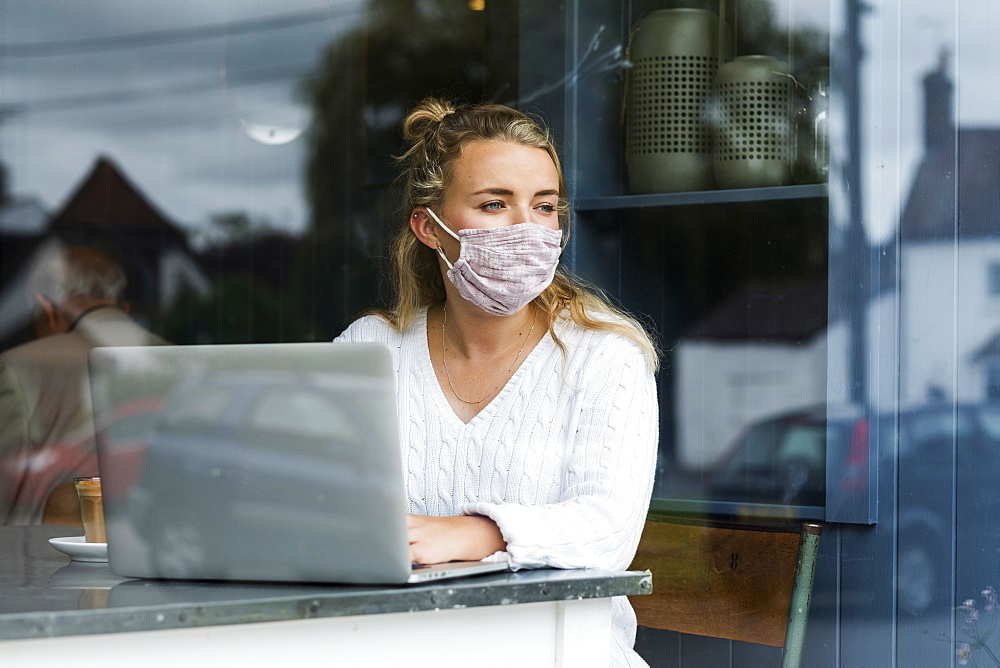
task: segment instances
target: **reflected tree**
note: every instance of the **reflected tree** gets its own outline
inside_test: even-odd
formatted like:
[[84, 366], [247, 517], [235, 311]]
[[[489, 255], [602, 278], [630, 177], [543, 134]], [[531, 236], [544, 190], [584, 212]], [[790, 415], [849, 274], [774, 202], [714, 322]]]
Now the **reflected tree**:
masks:
[[[479, 101], [486, 97], [491, 39], [496, 40], [496, 29], [487, 27], [495, 18], [489, 3], [471, 3], [440, 0], [384, 0], [369, 3], [365, 25], [330, 45], [321, 66], [304, 88], [313, 110], [306, 170], [307, 193], [311, 211], [311, 226], [298, 252], [295, 288], [307, 309], [310, 337], [323, 340], [335, 335], [363, 309], [384, 300], [385, 257], [388, 238], [400, 220], [398, 193], [392, 184], [396, 171], [392, 158], [403, 151], [399, 127], [408, 109], [422, 98], [432, 94], [462, 101]], [[515, 52], [517, 43], [502, 46]]]
[[212, 285], [206, 293], [187, 283], [179, 288], [170, 306], [158, 320], [157, 330], [174, 343], [185, 344], [303, 341], [308, 334], [301, 315], [301, 306], [290, 294], [291, 262], [300, 241], [291, 235], [276, 229], [266, 218], [255, 218], [244, 212], [224, 212], [212, 216], [201, 241], [206, 245], [197, 256]]

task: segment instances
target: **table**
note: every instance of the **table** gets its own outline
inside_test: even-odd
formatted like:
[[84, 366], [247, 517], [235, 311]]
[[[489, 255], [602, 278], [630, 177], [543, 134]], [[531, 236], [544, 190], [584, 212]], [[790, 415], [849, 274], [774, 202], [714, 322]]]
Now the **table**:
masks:
[[427, 666], [607, 666], [611, 596], [646, 594], [653, 588], [650, 573], [588, 570], [540, 570], [485, 575], [418, 585], [379, 586], [167, 581], [119, 578], [106, 565], [74, 562], [47, 544], [50, 537], [79, 535], [79, 528], [45, 525], [0, 527], [0, 654], [4, 668], [66, 666], [66, 656], [99, 656], [102, 666], [152, 666], [217, 665], [238, 665]]

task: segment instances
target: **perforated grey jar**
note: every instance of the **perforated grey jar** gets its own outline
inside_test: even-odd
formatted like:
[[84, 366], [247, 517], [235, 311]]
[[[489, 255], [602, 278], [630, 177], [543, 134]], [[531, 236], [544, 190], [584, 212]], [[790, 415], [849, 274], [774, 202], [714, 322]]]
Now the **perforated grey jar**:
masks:
[[630, 62], [626, 109], [627, 140], [626, 153], [629, 187], [632, 193], [640, 194], [700, 190], [714, 188], [712, 168], [712, 134], [705, 118], [706, 106], [717, 69], [717, 15], [711, 11], [696, 9], [665, 9], [652, 12], [636, 24], [630, 46]]
[[715, 180], [720, 188], [764, 187], [786, 185], [791, 181], [790, 128], [790, 80], [785, 63], [773, 57], [761, 55], [744, 55], [726, 63], [719, 68], [716, 83], [716, 105], [713, 119], [716, 125], [714, 144], [714, 168]]

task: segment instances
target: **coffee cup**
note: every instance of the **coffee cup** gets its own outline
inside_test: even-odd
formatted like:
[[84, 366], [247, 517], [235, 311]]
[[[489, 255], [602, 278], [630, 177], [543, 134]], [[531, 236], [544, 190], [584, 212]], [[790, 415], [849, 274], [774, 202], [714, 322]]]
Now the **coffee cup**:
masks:
[[90, 543], [107, 543], [103, 509], [100, 477], [78, 477], [73, 479], [80, 503], [81, 515], [86, 541]]

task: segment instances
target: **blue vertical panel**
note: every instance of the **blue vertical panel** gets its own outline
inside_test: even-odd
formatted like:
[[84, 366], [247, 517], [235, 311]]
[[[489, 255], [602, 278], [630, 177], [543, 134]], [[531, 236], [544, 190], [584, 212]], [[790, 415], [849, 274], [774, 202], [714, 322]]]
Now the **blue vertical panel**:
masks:
[[955, 218], [957, 283], [953, 325], [956, 373], [955, 414], [955, 554], [956, 576], [953, 606], [972, 599], [974, 606], [956, 610], [955, 652], [969, 652], [970, 665], [992, 665], [1000, 648], [1000, 638], [990, 634], [1000, 620], [994, 593], [983, 594], [989, 588], [1000, 589], [1000, 516], [1000, 405], [993, 374], [1000, 366], [1000, 287], [997, 274], [1000, 269], [1000, 93], [996, 85], [1000, 52], [996, 37], [1000, 24], [1000, 10], [995, 3], [960, 3], [953, 54], [955, 118], [954, 150], [956, 214]]
[[[781, 648], [745, 642], [733, 641], [732, 646], [732, 659], [731, 664], [732, 668], [760, 668], [764, 666], [781, 666], [782, 652]], [[811, 666], [815, 664], [806, 664]]]
[[[842, 526], [826, 530], [821, 548], [834, 556], [840, 572], [836, 583], [818, 573], [813, 624], [836, 629], [838, 644], [831, 648], [838, 666], [896, 666], [894, 581], [896, 570], [894, 557], [896, 492], [896, 422], [894, 415], [898, 402], [898, 344], [895, 338], [897, 311], [895, 258], [896, 225], [890, 220], [898, 192], [898, 170], [883, 167], [895, 163], [898, 153], [898, 87], [900, 64], [898, 46], [900, 38], [899, 3], [894, 0], [872, 1], [844, 0], [837, 35], [844, 84], [845, 126], [839, 134], [850, 147], [845, 156], [845, 182], [852, 181], [844, 191], [831, 189], [831, 247], [835, 247], [854, 228], [854, 241], [868, 249], [856, 253], [855, 267], [845, 262], [837, 274], [831, 262], [831, 286], [850, 286], [858, 275], [867, 289], [854, 295], [867, 303], [867, 337], [849, 336], [853, 358], [859, 356], [858, 345], [868, 343], [860, 359], [853, 359], [844, 375], [851, 394], [864, 400], [868, 416], [869, 456], [868, 488], [876, 503], [866, 507], [828, 507], [828, 520], [838, 521], [852, 514], [857, 521], [867, 509], [874, 526]], [[830, 367], [834, 369], [837, 361], [831, 348]], [[845, 311], [857, 313], [857, 308], [844, 303]]]
[[956, 654], [953, 640], [956, 562], [955, 542], [956, 492], [960, 415], [957, 409], [962, 376], [957, 336], [960, 320], [959, 247], [956, 190], [959, 163], [956, 149], [955, 102], [957, 72], [946, 52], [956, 45], [955, 2], [926, 1], [906, 3], [900, 7], [900, 53], [913, 55], [903, 59], [899, 79], [901, 154], [917, 164], [909, 184], [903, 188], [899, 224], [900, 372], [898, 424], [897, 534], [896, 559], [897, 648], [899, 665], [950, 665]]
[[827, 392], [830, 413], [845, 403], [860, 418], [850, 429], [850, 436], [837, 438], [837, 427], [830, 421], [827, 428], [825, 519], [829, 522], [873, 524], [877, 518], [877, 450], [865, 441], [874, 417], [870, 395], [870, 367], [881, 362], [878, 350], [872, 350], [866, 331], [873, 304], [880, 297], [877, 276], [879, 257], [871, 252], [867, 224], [870, 213], [865, 210], [865, 195], [871, 188], [867, 159], [873, 147], [861, 144], [865, 137], [865, 107], [871, 102], [869, 92], [863, 89], [864, 77], [879, 63], [871, 58], [870, 50], [881, 42], [882, 33], [864, 30], [864, 5], [858, 0], [832, 3], [831, 58], [830, 66], [833, 102], [830, 117], [831, 145], [829, 247], [828, 349]]
[[635, 649], [651, 666], [670, 667], [679, 665], [681, 634], [676, 632], [645, 627], [638, 627]]
[[953, 598], [952, 581], [954, 571], [953, 506], [954, 439], [948, 436], [924, 442], [909, 439], [901, 422], [900, 448], [910, 447], [917, 456], [911, 457], [901, 454], [899, 461], [897, 567], [896, 580], [898, 615], [898, 657], [901, 665], [920, 665], [920, 661], [931, 661], [933, 665], [947, 665], [952, 654], [950, 602]]
[[819, 544], [813, 588], [813, 596], [800, 665], [812, 668], [832, 668], [839, 665], [839, 609], [840, 553], [839, 549], [841, 527], [831, 524], [826, 524]]
[[691, 668], [713, 666], [722, 668], [732, 666], [732, 641], [687, 634], [682, 634], [680, 644], [680, 668]]
[[828, 554], [840, 570], [838, 582], [831, 582], [822, 569], [818, 569], [811, 627], [831, 625], [837, 628], [839, 646], [832, 648], [838, 655], [837, 666], [894, 666], [895, 648], [892, 641], [895, 610], [893, 582], [895, 567], [892, 555], [895, 534], [893, 515], [895, 488], [895, 468], [892, 464], [895, 450], [895, 422], [890, 419], [878, 430], [872, 431], [872, 442], [883, 464], [879, 469], [879, 504], [881, 509], [879, 522], [875, 526], [845, 525], [825, 530], [821, 546], [822, 554]]

